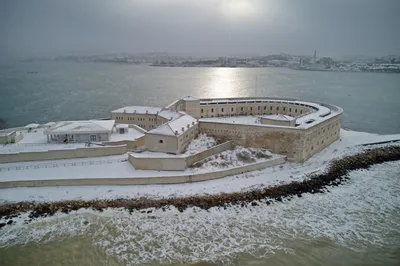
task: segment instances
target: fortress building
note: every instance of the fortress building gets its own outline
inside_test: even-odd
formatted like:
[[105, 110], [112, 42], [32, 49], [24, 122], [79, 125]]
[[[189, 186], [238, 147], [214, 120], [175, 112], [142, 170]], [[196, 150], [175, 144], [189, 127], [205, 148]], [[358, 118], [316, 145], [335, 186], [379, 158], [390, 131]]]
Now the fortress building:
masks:
[[201, 133], [230, 140], [237, 144], [250, 147], [270, 149], [273, 153], [286, 155], [289, 160], [295, 162], [303, 162], [335, 141], [339, 139], [341, 124], [341, 119], [343, 111], [340, 107], [328, 104], [291, 99], [273, 98], [250, 98], [200, 99], [188, 96], [176, 101], [164, 108], [155, 107], [133, 106], [123, 107], [111, 112], [111, 118], [118, 124], [134, 124], [146, 130], [145, 135], [145, 148], [151, 151], [178, 154], [182, 153], [191, 140]]

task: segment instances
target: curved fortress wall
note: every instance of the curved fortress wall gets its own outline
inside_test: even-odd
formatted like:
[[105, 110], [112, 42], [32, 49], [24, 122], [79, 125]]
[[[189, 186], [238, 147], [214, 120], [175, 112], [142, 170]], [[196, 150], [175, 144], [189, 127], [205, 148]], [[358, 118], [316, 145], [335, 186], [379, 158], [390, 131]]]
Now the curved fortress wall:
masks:
[[[111, 112], [111, 117], [118, 123], [135, 124], [149, 131], [145, 133], [145, 147], [152, 151], [165, 152], [177, 154], [184, 152], [187, 145], [199, 132], [233, 141], [237, 144], [242, 145], [269, 149], [275, 153], [286, 155], [289, 161], [303, 162], [333, 142], [339, 139], [339, 134], [341, 126], [341, 118], [343, 110], [337, 106], [321, 103], [300, 101], [295, 99], [271, 98], [237, 98], [215, 99], [199, 99], [192, 97], [186, 97], [172, 103], [165, 108], [151, 107], [124, 107]], [[190, 122], [190, 124], [178, 122], [183, 117], [191, 117], [199, 120]], [[172, 133], [163, 131], [174, 125]], [[255, 119], [256, 115], [260, 117], [261, 123]], [[280, 117], [290, 121], [279, 121]], [[247, 117], [254, 122], [245, 121]], [[228, 117], [236, 117], [229, 121]]]
[[[187, 101], [184, 98], [168, 106], [172, 109], [179, 109], [199, 119], [199, 132], [205, 133], [213, 136], [226, 138], [240, 145], [270, 149], [272, 152], [286, 155], [290, 161], [303, 162], [329, 145], [333, 142], [339, 139], [340, 134], [342, 109], [336, 106], [326, 104], [300, 101], [294, 99], [248, 98], [206, 99], [191, 99]], [[278, 114], [287, 115], [296, 118], [296, 122], [295, 126], [290, 126], [268, 125], [263, 124], [233, 123], [217, 119], [213, 120], [208, 120], [204, 118], [239, 116], [273, 115]], [[191, 106], [187, 110], [186, 106]]]

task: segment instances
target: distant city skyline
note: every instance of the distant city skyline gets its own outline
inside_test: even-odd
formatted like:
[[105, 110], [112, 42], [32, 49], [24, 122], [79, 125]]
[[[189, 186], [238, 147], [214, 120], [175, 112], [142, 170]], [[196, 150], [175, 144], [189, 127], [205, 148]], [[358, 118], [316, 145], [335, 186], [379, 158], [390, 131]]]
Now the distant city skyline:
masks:
[[79, 1], [39, 0], [28, 1], [16, 0], [6, 0], [0, 2], [0, 55], [30, 56], [41, 55], [55, 55], [71, 53], [101, 54], [112, 53], [148, 53], [154, 51], [163, 51], [172, 54], [207, 56], [264, 55], [282, 53], [301, 55], [312, 55], [316, 49], [318, 55], [335, 57], [342, 56], [380, 56], [400, 54], [400, 37], [398, 33], [400, 0], [301, 0], [142, 0], [122, 0], [118, 1], [94, 0]]

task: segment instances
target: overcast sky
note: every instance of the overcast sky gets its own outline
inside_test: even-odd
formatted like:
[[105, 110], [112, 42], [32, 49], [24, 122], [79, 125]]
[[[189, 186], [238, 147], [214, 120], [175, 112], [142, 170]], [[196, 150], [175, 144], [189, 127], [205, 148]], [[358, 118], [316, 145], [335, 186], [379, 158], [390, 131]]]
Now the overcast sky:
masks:
[[400, 0], [85, 0], [0, 0], [0, 53], [5, 54], [33, 55], [44, 54], [61, 54], [73, 52], [96, 53], [126, 52], [135, 53], [162, 51], [173, 53], [199, 55], [225, 55], [248, 54], [261, 55], [283, 52], [298, 54], [312, 54], [315, 48], [319, 55], [377, 55], [400, 54]]

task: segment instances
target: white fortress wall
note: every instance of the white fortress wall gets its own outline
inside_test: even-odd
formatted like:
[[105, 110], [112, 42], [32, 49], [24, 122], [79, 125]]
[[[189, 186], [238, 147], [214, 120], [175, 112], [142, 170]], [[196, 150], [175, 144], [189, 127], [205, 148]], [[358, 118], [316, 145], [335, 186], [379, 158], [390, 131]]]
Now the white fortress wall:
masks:
[[220, 122], [206, 122], [200, 121], [200, 132], [212, 136], [225, 138], [231, 140], [236, 144], [251, 147], [262, 148], [271, 150], [274, 153], [286, 155], [290, 161], [301, 161], [304, 142], [304, 130], [299, 130], [294, 128], [263, 125], [236, 124]]
[[36, 152], [21, 152], [4, 154], [0, 154], [0, 163], [24, 162], [33, 161], [55, 160], [64, 159], [84, 158], [95, 157], [109, 156], [114, 155], [119, 155], [123, 154], [127, 152], [127, 145], [120, 145], [118, 146], [92, 147], [79, 148], [73, 149], [66, 149], [52, 150]]
[[60, 179], [48, 180], [32, 180], [10, 181], [0, 182], [0, 189], [6, 188], [25, 187], [40, 187], [71, 186], [93, 186], [126, 185], [136, 185], [159, 184], [175, 184], [197, 182], [222, 178], [228, 176], [234, 175], [265, 168], [285, 163], [286, 158], [283, 156], [263, 162], [259, 162], [224, 170], [194, 174], [186, 174], [174, 176], [141, 177], [107, 178]]

